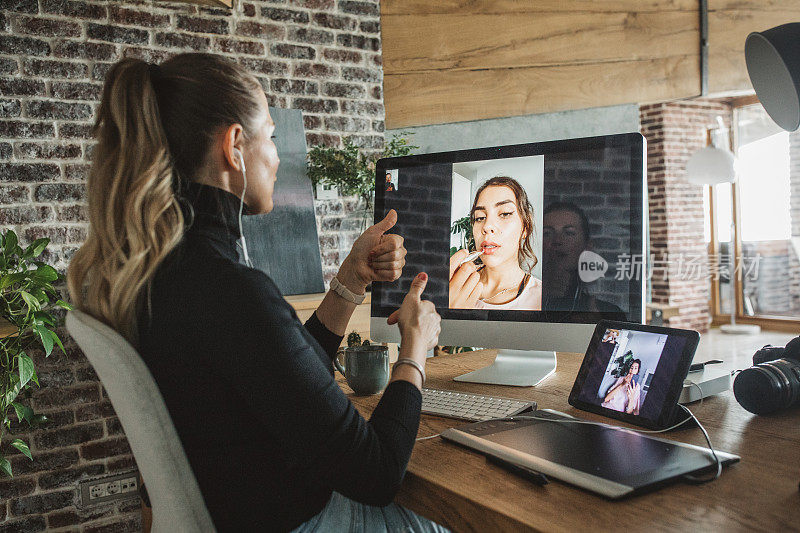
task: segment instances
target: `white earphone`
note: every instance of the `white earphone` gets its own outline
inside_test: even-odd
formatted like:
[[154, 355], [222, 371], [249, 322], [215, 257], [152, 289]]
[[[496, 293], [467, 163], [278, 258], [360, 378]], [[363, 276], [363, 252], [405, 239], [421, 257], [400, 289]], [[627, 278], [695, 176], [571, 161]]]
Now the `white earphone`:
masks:
[[242, 221], [242, 214], [244, 202], [244, 198], [247, 187], [246, 169], [242, 152], [234, 147], [233, 152], [234, 156], [238, 159], [242, 171], [244, 184], [241, 196], [238, 217], [238, 221], [240, 233], [240, 244], [242, 248], [244, 259], [247, 266], [253, 268], [253, 266], [249, 256], [245, 238], [243, 234]]

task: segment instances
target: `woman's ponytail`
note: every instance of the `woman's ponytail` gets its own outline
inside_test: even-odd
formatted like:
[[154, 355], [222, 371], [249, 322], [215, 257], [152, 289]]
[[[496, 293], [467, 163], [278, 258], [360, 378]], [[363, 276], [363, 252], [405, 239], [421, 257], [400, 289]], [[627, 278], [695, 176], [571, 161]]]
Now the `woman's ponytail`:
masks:
[[108, 73], [93, 132], [98, 142], [93, 153], [93, 163], [87, 181], [90, 226], [87, 240], [71, 260], [68, 273], [68, 286], [75, 305], [102, 319], [132, 342], [136, 340], [136, 319], [143, 287], [151, 278], [157, 266], [179, 241], [183, 232], [183, 217], [173, 190], [173, 172], [166, 135], [161, 123], [152, 68], [146, 62], [129, 58], [118, 62]]

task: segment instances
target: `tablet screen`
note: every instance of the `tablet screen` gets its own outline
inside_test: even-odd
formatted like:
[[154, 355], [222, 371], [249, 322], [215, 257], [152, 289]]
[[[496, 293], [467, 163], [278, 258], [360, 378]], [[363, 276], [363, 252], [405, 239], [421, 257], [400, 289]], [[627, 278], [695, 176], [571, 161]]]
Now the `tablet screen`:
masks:
[[593, 353], [587, 355], [579, 379], [583, 378], [576, 400], [610, 411], [640, 417], [655, 424], [661, 416], [675, 381], [675, 376], [680, 367], [687, 341], [686, 335], [671, 335], [667, 333], [608, 327], [601, 331], [599, 342], [592, 343], [595, 347]]

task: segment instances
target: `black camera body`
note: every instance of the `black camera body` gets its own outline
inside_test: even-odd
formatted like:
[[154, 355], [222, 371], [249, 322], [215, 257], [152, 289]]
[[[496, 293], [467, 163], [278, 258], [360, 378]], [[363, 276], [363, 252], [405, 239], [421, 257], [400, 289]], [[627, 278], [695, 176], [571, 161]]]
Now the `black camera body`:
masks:
[[756, 414], [765, 414], [791, 407], [800, 403], [800, 336], [788, 342], [785, 348], [767, 345], [755, 353], [753, 359], [753, 366], [742, 371], [735, 378], [733, 388], [736, 399], [746, 410]]

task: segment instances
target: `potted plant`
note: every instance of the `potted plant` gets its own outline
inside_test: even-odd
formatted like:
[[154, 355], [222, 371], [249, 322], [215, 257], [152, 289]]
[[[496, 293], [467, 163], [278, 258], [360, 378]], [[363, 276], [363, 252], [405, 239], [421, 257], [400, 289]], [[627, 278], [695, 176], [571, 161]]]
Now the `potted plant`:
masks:
[[354, 144], [350, 138], [344, 138], [342, 148], [336, 147], [315, 146], [309, 152], [307, 158], [307, 169], [309, 178], [315, 186], [319, 184], [336, 187], [342, 196], [357, 196], [371, 208], [374, 196], [375, 180], [375, 164], [379, 158], [404, 156], [412, 153], [418, 146], [410, 145], [408, 141], [404, 136], [413, 134], [409, 132], [402, 132], [391, 136], [382, 153], [376, 154], [370, 154], [363, 152]]
[[[43, 347], [46, 356], [50, 355], [56, 344], [64, 352], [62, 343], [55, 331], [59, 324], [58, 319], [50, 312], [56, 308], [71, 309], [69, 304], [59, 299], [53, 283], [64, 278], [51, 266], [35, 259], [42, 255], [50, 239], [37, 239], [23, 249], [18, 243], [18, 236], [10, 230], [0, 235], [0, 318], [4, 325], [0, 339], [0, 440], [2, 445], [3, 434], [11, 428], [12, 412], [20, 424], [25, 423], [30, 427], [36, 427], [46, 421], [46, 416], [37, 413], [24, 401], [33, 384], [40, 386], [33, 361], [26, 351], [39, 345]], [[28, 446], [22, 439], [16, 438], [9, 444], [32, 460], [32, 456]], [[11, 464], [0, 451], [0, 472], [6, 476], [12, 476]]]
[[404, 132], [390, 136], [382, 153], [368, 153], [361, 150], [348, 138], [344, 138], [342, 147], [315, 146], [309, 152], [307, 158], [307, 167], [308, 175], [315, 187], [319, 184], [336, 188], [342, 196], [355, 196], [359, 199], [354, 209], [342, 220], [340, 228], [340, 257], [346, 256], [355, 240], [366, 228], [372, 220], [373, 204], [375, 184], [375, 164], [379, 158], [410, 155], [418, 147], [410, 144], [404, 136], [411, 133]]

